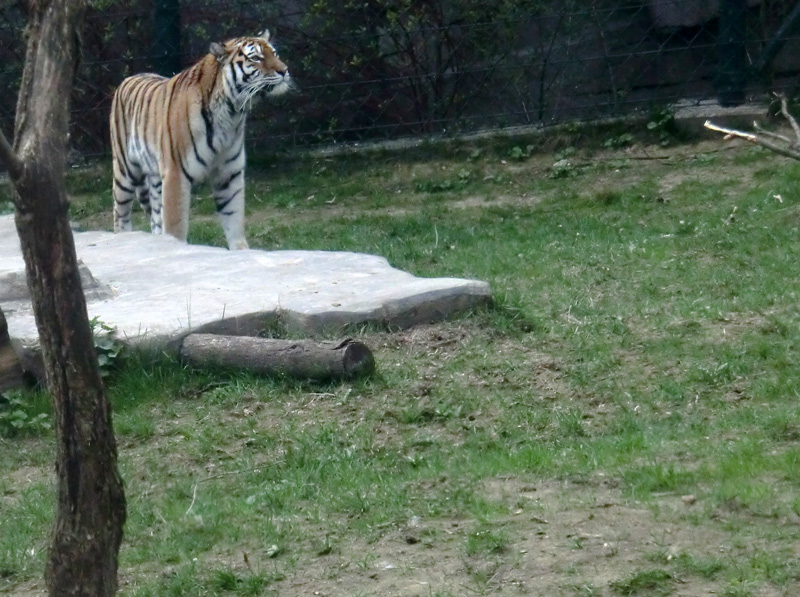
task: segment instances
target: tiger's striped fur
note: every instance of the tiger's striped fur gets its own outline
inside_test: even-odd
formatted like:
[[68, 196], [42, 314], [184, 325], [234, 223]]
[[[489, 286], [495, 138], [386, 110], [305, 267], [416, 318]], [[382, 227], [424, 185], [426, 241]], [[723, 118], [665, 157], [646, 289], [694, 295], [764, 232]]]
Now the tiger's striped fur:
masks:
[[113, 163], [114, 232], [131, 230], [131, 214], [134, 198], [138, 199], [150, 219], [151, 231], [156, 234], [167, 233], [185, 242], [187, 238], [192, 185], [206, 178], [210, 180], [213, 199], [230, 249], [248, 249], [244, 231], [244, 174], [245, 162], [244, 135], [245, 121], [251, 98], [264, 87], [270, 95], [282, 94], [292, 86], [287, 67], [278, 57], [266, 31], [261, 37], [245, 37], [212, 44], [209, 53], [193, 66], [169, 79], [155, 74], [134, 75], [124, 80], [113, 96], [110, 125]]

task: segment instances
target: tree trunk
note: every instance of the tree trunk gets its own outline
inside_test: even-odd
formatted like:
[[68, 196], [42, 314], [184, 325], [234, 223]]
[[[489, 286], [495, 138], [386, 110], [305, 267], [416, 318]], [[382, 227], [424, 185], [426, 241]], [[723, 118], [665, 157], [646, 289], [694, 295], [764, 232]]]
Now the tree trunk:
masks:
[[46, 581], [51, 595], [113, 596], [117, 587], [117, 560], [125, 514], [124, 494], [116, 465], [116, 447], [112, 429], [110, 410], [99, 371], [79, 276], [72, 234], [68, 221], [63, 180], [44, 164], [26, 163], [25, 171], [17, 185], [21, 204], [17, 212], [17, 226], [25, 260], [53, 410], [56, 433], [56, 467], [58, 486], [58, 505], [48, 558]]
[[374, 357], [366, 345], [348, 339], [338, 343], [321, 344], [306, 340], [298, 341], [204, 334], [190, 334], [184, 340], [180, 350], [181, 358], [193, 366], [234, 368], [266, 375], [285, 375], [296, 378], [320, 380], [339, 379], [350, 379], [371, 373], [375, 367]]
[[51, 596], [112, 596], [117, 590], [117, 559], [125, 516], [125, 498], [116, 462], [117, 454], [109, 405], [97, 364], [68, 216], [68, 200], [64, 184], [65, 157], [68, 128], [68, 100], [78, 59], [80, 29], [86, 0], [34, 0], [30, 3], [26, 61], [20, 88], [13, 150], [0, 134], [0, 155], [5, 161], [15, 187], [16, 220], [52, 403], [56, 435], [57, 511], [50, 544], [45, 578]]

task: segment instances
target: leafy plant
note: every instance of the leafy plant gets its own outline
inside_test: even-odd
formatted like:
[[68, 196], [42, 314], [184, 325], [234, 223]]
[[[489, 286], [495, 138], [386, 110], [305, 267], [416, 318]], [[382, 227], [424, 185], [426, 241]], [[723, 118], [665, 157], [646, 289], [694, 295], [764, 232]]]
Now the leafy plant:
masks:
[[652, 113], [647, 124], [647, 130], [657, 133], [661, 146], [669, 145], [673, 140], [679, 139], [680, 135], [679, 128], [674, 113], [671, 109], [665, 107], [657, 110]]
[[37, 433], [51, 428], [50, 417], [47, 413], [31, 414], [31, 400], [26, 400], [23, 394], [13, 393], [9, 395], [0, 395], [0, 436], [12, 437], [25, 432], [32, 432]]
[[523, 148], [519, 146], [513, 146], [509, 152], [509, 157], [514, 160], [519, 161], [525, 160], [531, 156], [535, 148], [533, 145], [527, 145]]
[[603, 147], [611, 149], [617, 149], [629, 146], [633, 141], [633, 135], [629, 133], [622, 133], [622, 134], [611, 137], [605, 140], [603, 144]]
[[570, 160], [565, 158], [557, 161], [552, 165], [548, 174], [548, 178], [558, 179], [578, 176], [578, 171]]
[[101, 321], [98, 317], [94, 317], [90, 321], [94, 345], [98, 360], [101, 376], [106, 377], [111, 374], [112, 371], [119, 366], [119, 361], [123, 355], [125, 346], [116, 336], [116, 329]]

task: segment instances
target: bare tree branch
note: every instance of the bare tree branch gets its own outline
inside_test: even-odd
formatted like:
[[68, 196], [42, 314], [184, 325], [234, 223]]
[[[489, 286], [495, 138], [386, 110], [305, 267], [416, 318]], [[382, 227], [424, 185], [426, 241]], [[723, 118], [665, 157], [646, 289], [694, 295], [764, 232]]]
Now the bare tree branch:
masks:
[[789, 113], [788, 106], [788, 102], [786, 96], [782, 94], [778, 94], [781, 104], [781, 112], [784, 117], [788, 120], [795, 134], [796, 139], [795, 146], [800, 146], [800, 127], [797, 122], [795, 118]]
[[17, 155], [1, 130], [0, 133], [0, 162], [8, 171], [13, 181], [21, 175], [23, 167], [23, 163]]
[[781, 155], [800, 161], [800, 151], [789, 147], [784, 147], [764, 138], [754, 134], [724, 127], [713, 124], [711, 121], [706, 121], [703, 126], [710, 130], [726, 134], [726, 139], [734, 137], [743, 139], [747, 141], [763, 147]]
[[789, 145], [793, 145], [793, 141], [788, 137], [765, 129], [756, 122], [754, 121], [753, 125], [755, 130], [760, 134], [771, 138], [779, 140]]

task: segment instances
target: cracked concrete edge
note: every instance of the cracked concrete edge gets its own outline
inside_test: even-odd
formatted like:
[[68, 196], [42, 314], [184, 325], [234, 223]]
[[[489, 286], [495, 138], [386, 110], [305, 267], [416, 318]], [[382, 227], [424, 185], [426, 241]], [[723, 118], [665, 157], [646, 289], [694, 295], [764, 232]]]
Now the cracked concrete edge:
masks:
[[305, 313], [288, 309], [278, 309], [270, 312], [262, 311], [228, 318], [185, 330], [173, 335], [142, 335], [122, 341], [139, 349], [161, 347], [170, 354], [175, 353], [186, 336], [193, 333], [205, 333], [238, 336], [261, 336], [272, 333], [301, 334], [308, 337], [320, 337], [346, 334], [355, 327], [371, 325], [386, 329], [403, 329], [424, 323], [433, 323], [489, 307], [493, 304], [490, 284], [479, 281], [470, 281], [459, 287], [436, 290], [410, 297], [387, 302], [380, 307], [369, 312], [333, 310], [321, 312]]
[[288, 331], [305, 333], [311, 335], [328, 334], [340, 332], [351, 326], [372, 325], [387, 328], [403, 329], [424, 323], [432, 323], [444, 320], [454, 316], [490, 306], [493, 301], [490, 286], [487, 282], [469, 281], [457, 287], [453, 287], [431, 291], [400, 299], [387, 301], [380, 307], [369, 312], [353, 312], [333, 310], [309, 314], [286, 310], [279, 313], [279, 320]]
[[[309, 337], [329, 336], [346, 334], [355, 327], [371, 325], [386, 329], [403, 329], [424, 323], [434, 323], [489, 307], [493, 304], [490, 285], [486, 282], [470, 281], [460, 287], [436, 290], [411, 297], [390, 301], [370, 312], [342, 311], [334, 310], [309, 314], [289, 310], [261, 311], [220, 320], [193, 328], [187, 328], [177, 334], [143, 334], [128, 338], [118, 337], [120, 341], [133, 350], [146, 352], [157, 351], [173, 356], [178, 354], [184, 338], [193, 333], [205, 333], [238, 336], [261, 336], [273, 332], [305, 335]], [[12, 337], [13, 345], [25, 372], [40, 384], [46, 383], [40, 345], [32, 340], [24, 341]]]

